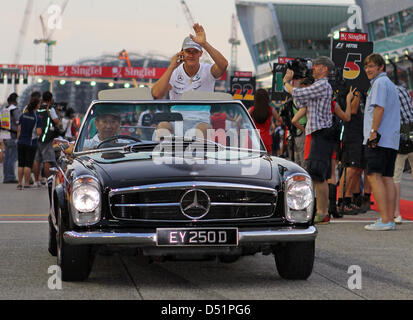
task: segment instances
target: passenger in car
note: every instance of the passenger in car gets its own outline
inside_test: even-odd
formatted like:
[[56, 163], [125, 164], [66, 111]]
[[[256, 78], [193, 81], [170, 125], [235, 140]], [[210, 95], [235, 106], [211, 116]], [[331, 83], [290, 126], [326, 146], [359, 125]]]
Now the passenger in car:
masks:
[[157, 126], [156, 130], [154, 131], [152, 140], [155, 141], [161, 141], [162, 139], [163, 138], [172, 134], [173, 134], [174, 130], [173, 126], [170, 122], [166, 121], [161, 121]]
[[208, 130], [209, 130], [213, 129], [211, 125], [207, 123], [203, 122], [199, 122], [195, 128], [195, 136], [200, 139], [208, 139]]

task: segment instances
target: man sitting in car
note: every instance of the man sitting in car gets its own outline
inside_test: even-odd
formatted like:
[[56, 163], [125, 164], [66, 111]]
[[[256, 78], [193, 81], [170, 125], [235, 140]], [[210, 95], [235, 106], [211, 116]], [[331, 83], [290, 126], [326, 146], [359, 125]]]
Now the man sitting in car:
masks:
[[84, 143], [83, 150], [91, 149], [95, 149], [100, 143], [109, 138], [115, 136], [118, 132], [120, 128], [120, 115], [116, 113], [99, 113], [96, 117], [95, 121], [95, 125], [98, 132], [90, 139], [86, 139]]

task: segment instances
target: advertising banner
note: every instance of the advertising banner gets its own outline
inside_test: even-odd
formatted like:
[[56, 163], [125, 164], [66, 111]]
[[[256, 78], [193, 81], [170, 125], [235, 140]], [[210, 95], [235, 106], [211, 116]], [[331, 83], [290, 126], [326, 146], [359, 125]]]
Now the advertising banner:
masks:
[[[0, 68], [17, 68], [21, 70], [27, 70], [29, 76], [42, 76], [46, 77], [51, 76], [60, 77], [93, 78], [106, 78], [129, 79], [133, 78], [140, 79], [159, 79], [167, 69], [165, 68], [135, 67], [100, 66], [70, 65], [56, 66], [58, 65], [27, 65], [5, 64], [0, 64]], [[226, 80], [226, 73], [219, 79], [220, 80]]]

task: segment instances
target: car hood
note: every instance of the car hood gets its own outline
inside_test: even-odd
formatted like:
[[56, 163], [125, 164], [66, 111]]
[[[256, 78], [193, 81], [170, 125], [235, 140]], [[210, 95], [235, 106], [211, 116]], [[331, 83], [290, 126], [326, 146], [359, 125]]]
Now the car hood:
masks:
[[141, 185], [175, 181], [187, 181], [191, 180], [208, 181], [228, 181], [242, 183], [252, 183], [252, 179], [259, 185], [275, 185], [269, 182], [273, 180], [272, 165], [273, 160], [267, 156], [258, 156], [247, 161], [222, 161], [212, 160], [208, 162], [205, 160], [198, 160], [198, 163], [188, 163], [181, 158], [166, 158], [162, 164], [155, 163], [151, 158], [143, 153], [94, 153], [79, 157], [78, 160], [96, 174], [102, 181], [104, 185], [113, 188], [119, 188], [134, 185]]

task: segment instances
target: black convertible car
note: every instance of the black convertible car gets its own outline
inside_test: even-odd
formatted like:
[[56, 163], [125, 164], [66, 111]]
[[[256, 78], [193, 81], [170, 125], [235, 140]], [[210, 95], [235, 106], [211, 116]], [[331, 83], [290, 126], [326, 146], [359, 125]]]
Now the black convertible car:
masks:
[[217, 100], [213, 97], [176, 101], [133, 98], [135, 90], [108, 91], [91, 104], [84, 118], [79, 135], [71, 151], [60, 155], [57, 169], [49, 181], [50, 208], [49, 225], [49, 252], [57, 257], [64, 281], [77, 281], [86, 279], [89, 275], [97, 249], [101, 246], [135, 246], [140, 254], [165, 259], [216, 258], [223, 262], [234, 262], [243, 255], [274, 254], [277, 269], [281, 277], [289, 279], [307, 279], [312, 272], [317, 231], [313, 224], [314, 191], [312, 181], [306, 171], [292, 162], [268, 155], [250, 116], [242, 102], [228, 99]]

